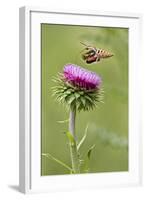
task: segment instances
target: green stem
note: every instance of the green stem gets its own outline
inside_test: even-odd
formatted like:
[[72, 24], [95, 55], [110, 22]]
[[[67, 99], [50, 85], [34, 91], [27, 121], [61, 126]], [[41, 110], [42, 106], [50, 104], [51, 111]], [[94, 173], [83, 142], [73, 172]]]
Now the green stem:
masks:
[[70, 151], [72, 166], [72, 168], [75, 174], [78, 173], [80, 173], [80, 169], [79, 168], [80, 164], [79, 161], [79, 157], [77, 149], [77, 144], [75, 130], [75, 123], [76, 111], [74, 110], [70, 110], [69, 123], [69, 130], [72, 135], [74, 139], [74, 143], [71, 143], [70, 141]]

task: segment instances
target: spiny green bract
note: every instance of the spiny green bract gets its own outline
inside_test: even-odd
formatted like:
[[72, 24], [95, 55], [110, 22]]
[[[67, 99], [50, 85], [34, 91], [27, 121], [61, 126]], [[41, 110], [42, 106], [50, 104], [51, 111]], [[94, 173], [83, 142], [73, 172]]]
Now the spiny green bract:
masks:
[[56, 100], [61, 103], [62, 103], [69, 108], [73, 110], [77, 109], [79, 111], [83, 110], [86, 111], [92, 109], [97, 106], [99, 102], [102, 102], [103, 96], [103, 91], [100, 87], [100, 89], [97, 88], [93, 90], [87, 90], [84, 88], [75, 87], [70, 84], [63, 79], [61, 75], [54, 79], [57, 85], [56, 86], [52, 88], [53, 92], [53, 95], [56, 96]]

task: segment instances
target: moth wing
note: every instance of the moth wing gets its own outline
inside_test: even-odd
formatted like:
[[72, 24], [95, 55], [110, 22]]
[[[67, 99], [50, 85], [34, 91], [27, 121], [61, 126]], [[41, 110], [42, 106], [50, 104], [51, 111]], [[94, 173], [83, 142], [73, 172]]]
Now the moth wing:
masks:
[[95, 56], [90, 56], [92, 57], [88, 57], [86, 60], [86, 63], [89, 64], [96, 62], [97, 57]]

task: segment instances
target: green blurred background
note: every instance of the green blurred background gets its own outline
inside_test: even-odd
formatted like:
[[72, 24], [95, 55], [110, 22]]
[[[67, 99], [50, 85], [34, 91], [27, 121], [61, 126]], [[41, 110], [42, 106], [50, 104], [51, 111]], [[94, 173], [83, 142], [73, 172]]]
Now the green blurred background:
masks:
[[[64, 64], [73, 63], [96, 72], [102, 77], [104, 90], [104, 103], [99, 105], [100, 106], [92, 111], [77, 113], [76, 133], [79, 141], [84, 133], [87, 124], [89, 125], [87, 138], [85, 143], [80, 150], [83, 154], [86, 150], [94, 144], [96, 144], [91, 156], [90, 165], [90, 172], [103, 172], [128, 171], [128, 29], [120, 28], [89, 27], [79, 26], [61, 25], [41, 24], [41, 40], [42, 50], [41, 48], [42, 60], [42, 110], [41, 149], [42, 153], [49, 153], [69, 165], [71, 164], [70, 160], [69, 147], [64, 132], [68, 130], [68, 123], [61, 124], [56, 121], [68, 119], [68, 111], [52, 97], [52, 92], [51, 87], [55, 84], [52, 80], [54, 76], [56, 76], [58, 72], [62, 72]], [[80, 43], [80, 41], [109, 51], [115, 54], [110, 58], [101, 60], [100, 62], [93, 64], [86, 64], [81, 58], [80, 51], [84, 48]], [[41, 158], [41, 175], [65, 174], [69, 173], [65, 168], [53, 161], [43, 156]]]

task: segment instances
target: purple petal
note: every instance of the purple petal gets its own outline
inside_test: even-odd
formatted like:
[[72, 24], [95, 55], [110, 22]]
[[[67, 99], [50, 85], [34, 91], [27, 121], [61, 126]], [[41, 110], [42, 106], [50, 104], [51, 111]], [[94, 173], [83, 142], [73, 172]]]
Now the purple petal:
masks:
[[67, 81], [73, 85], [74, 86], [81, 87], [79, 88], [84, 88], [88, 90], [90, 89], [94, 89], [99, 88], [100, 85], [102, 81], [100, 76], [96, 74], [96, 73], [83, 68], [73, 64], [68, 64], [64, 66], [64, 68], [63, 73], [66, 80]]

